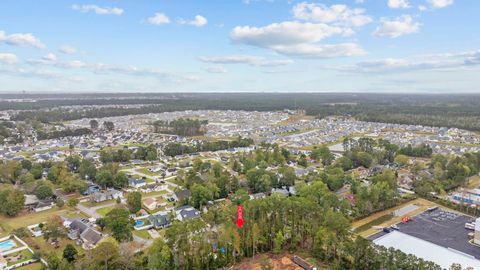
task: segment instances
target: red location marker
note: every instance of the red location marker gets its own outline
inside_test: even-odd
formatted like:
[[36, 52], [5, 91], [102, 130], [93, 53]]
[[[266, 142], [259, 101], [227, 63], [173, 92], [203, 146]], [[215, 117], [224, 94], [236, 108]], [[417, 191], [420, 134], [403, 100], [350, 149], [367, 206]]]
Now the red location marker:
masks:
[[237, 208], [237, 217], [236, 224], [239, 229], [243, 227], [244, 223], [243, 214], [243, 207], [242, 205], [238, 205]]

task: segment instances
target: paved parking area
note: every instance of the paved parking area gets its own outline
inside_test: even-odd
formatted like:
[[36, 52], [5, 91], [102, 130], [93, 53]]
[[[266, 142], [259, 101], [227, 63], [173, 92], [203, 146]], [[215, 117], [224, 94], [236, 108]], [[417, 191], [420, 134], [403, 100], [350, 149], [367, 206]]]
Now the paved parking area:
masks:
[[[468, 233], [473, 232], [472, 230], [465, 229], [465, 223], [473, 221], [471, 217], [450, 212], [440, 209], [436, 209], [436, 210], [424, 212], [412, 218], [411, 222], [397, 224], [400, 232], [410, 235], [446, 248], [451, 248], [475, 257], [475, 258], [480, 259], [480, 247], [472, 245], [468, 242], [469, 238]], [[384, 231], [369, 237], [369, 239], [373, 240], [385, 235]]]

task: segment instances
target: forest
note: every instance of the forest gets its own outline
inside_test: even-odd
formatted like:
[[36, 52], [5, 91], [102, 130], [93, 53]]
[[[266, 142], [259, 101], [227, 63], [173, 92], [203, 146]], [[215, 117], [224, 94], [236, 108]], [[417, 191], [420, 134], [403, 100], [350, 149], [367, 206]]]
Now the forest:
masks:
[[182, 136], [200, 136], [204, 134], [206, 130], [206, 126], [209, 122], [206, 120], [202, 120], [185, 118], [181, 118], [170, 121], [156, 120], [158, 121], [153, 122], [154, 131], [158, 133], [179, 135]]
[[[304, 109], [308, 115], [316, 116], [320, 118], [333, 115], [352, 116], [359, 120], [368, 121], [420, 125], [453, 127], [476, 131], [480, 130], [480, 95], [436, 95], [418, 94], [414, 95], [349, 93], [342, 94], [336, 93], [312, 93], [284, 94], [278, 93], [264, 94], [242, 93], [168, 94], [149, 94], [145, 93], [134, 96], [129, 94], [105, 95], [99, 94], [87, 96], [81, 99], [73, 99], [74, 95], [64, 95], [60, 96], [44, 95], [23, 96], [32, 99], [36, 102], [28, 101], [21, 102], [5, 101], [0, 102], [0, 110], [25, 110], [15, 113], [12, 120], [35, 119], [44, 122], [54, 122], [84, 118], [95, 118], [136, 114], [155, 113], [174, 111], [207, 109], [261, 111], [272, 111], [288, 109]], [[93, 106], [76, 109], [65, 107], [74, 105]], [[19, 97], [10, 95], [5, 97]]]

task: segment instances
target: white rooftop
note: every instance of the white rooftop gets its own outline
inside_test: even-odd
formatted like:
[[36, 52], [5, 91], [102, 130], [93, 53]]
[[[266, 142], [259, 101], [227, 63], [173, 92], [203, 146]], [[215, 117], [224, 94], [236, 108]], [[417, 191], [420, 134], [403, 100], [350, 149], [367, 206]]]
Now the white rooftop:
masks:
[[469, 255], [453, 249], [443, 247], [421, 239], [396, 231], [394, 231], [372, 241], [376, 244], [384, 246], [388, 248], [392, 247], [400, 250], [407, 254], [411, 254], [428, 261], [431, 261], [439, 265], [445, 269], [450, 269], [450, 267], [453, 263], [457, 263], [461, 264], [463, 268], [472, 267], [475, 269], [480, 269], [480, 261]]

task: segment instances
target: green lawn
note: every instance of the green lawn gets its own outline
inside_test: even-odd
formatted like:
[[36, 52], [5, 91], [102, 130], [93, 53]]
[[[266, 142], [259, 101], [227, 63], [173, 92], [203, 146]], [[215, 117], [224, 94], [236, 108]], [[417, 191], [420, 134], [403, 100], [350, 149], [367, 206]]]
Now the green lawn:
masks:
[[78, 211], [67, 207], [64, 207], [60, 209], [55, 206], [53, 208], [48, 210], [36, 213], [22, 213], [15, 217], [0, 216], [1, 221], [0, 225], [4, 230], [3, 234], [9, 234], [13, 230], [22, 227], [26, 227], [30, 225], [39, 223], [47, 221], [52, 215], [67, 216], [71, 217], [76, 215], [81, 216], [80, 214], [76, 214]]
[[23, 238], [23, 239], [34, 251], [39, 252], [42, 254], [46, 254], [51, 252], [55, 252], [56, 254], [61, 255], [63, 251], [67, 244], [70, 244], [74, 246], [79, 254], [84, 254], [85, 251], [79, 246], [74, 241], [67, 238], [63, 238], [59, 239], [59, 247], [55, 248], [48, 242], [42, 237], [26, 237], [28, 238]]
[[110, 200], [108, 200], [101, 202], [97, 203], [93, 202], [93, 203], [89, 201], [85, 202], [81, 202], [80, 204], [84, 205], [82, 206], [90, 207], [94, 207], [106, 205], [113, 203], [114, 203], [117, 201], [114, 199]]
[[116, 207], [114, 206], [109, 206], [107, 207], [101, 208], [96, 211], [99, 214], [103, 216], [107, 216], [105, 215]]
[[152, 176], [160, 176], [160, 174], [158, 173], [149, 171], [147, 168], [139, 168], [141, 169], [136, 169], [136, 171], [139, 171], [137, 172]]
[[142, 197], [146, 197], [149, 196], [147, 197], [158, 195], [162, 195], [168, 193], [168, 192], [164, 190], [159, 190], [161, 191], [156, 191], [148, 193], [143, 194]]
[[133, 234], [144, 239], [152, 239], [150, 235], [147, 230], [135, 230], [134, 229]]
[[18, 270], [38, 270], [42, 269], [42, 263], [38, 262], [36, 263], [35, 263], [24, 266], [17, 268], [15, 269]]
[[17, 254], [21, 254], [22, 256], [23, 257], [19, 260], [14, 262], [8, 262], [7, 265], [8, 266], [14, 265], [28, 260], [32, 259], [33, 255], [28, 249], [25, 249], [18, 252], [13, 253], [6, 256], [7, 257], [15, 256]]

